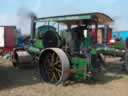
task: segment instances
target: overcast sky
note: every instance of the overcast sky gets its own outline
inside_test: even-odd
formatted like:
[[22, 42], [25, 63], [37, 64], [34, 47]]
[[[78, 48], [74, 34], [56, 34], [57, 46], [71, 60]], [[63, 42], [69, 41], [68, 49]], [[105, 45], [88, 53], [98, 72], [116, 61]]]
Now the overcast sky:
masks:
[[[117, 30], [128, 30], [128, 11], [127, 13], [128, 0], [0, 0], [0, 25], [19, 25], [19, 23], [23, 23], [20, 25], [26, 24], [22, 22], [25, 20], [20, 20], [19, 19], [18, 14], [21, 13], [21, 14], [27, 12], [32, 11], [36, 13], [38, 17], [51, 16], [67, 14], [83, 13], [90, 12], [102, 12], [107, 14], [112, 17], [115, 21], [115, 23], [116, 27], [113, 27]], [[26, 20], [28, 19], [24, 19]]]

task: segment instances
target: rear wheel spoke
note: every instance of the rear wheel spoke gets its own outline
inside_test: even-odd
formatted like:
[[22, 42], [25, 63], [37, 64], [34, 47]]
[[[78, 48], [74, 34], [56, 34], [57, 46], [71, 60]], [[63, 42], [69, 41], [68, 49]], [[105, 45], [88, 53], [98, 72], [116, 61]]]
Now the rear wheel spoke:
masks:
[[58, 81], [61, 76], [62, 71], [59, 71], [55, 69], [56, 74], [58, 78]]
[[55, 81], [58, 81], [57, 76], [57, 75], [54, 71], [55, 77]]
[[52, 54], [51, 61], [53, 64], [55, 57], [55, 53], [54, 52]]
[[59, 70], [57, 67], [55, 69], [56, 71], [61, 73], [62, 72], [60, 68]]
[[54, 80], [54, 75], [52, 75], [51, 82], [55, 81]]
[[55, 72], [53, 72], [52, 79], [51, 80], [52, 82], [56, 82], [57, 80]]
[[61, 63], [60, 60], [57, 60], [53, 65], [53, 66], [57, 65]]

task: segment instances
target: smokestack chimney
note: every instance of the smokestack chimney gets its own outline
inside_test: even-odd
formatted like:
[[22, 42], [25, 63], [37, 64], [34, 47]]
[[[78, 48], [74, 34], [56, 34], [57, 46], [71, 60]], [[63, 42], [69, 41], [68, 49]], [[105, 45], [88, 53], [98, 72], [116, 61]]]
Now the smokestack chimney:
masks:
[[36, 25], [37, 24], [33, 21], [37, 18], [35, 15], [31, 15], [31, 39], [34, 39], [35, 37]]

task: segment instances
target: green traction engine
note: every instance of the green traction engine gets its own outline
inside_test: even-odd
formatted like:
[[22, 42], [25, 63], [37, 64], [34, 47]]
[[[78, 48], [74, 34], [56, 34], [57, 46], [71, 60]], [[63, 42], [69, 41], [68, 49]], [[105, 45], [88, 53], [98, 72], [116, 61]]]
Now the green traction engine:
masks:
[[[39, 18], [34, 18], [33, 21], [32, 25], [33, 29], [31, 35], [32, 35], [31, 46], [29, 47], [25, 47], [21, 49], [15, 49], [13, 53], [13, 56], [12, 61], [14, 66], [20, 68], [26, 66], [32, 65], [33, 64], [37, 64], [39, 68], [40, 74], [44, 81], [49, 82], [47, 83], [59, 84], [64, 82], [69, 79], [80, 80], [84, 80], [89, 79], [94, 77], [96, 73], [100, 71], [100, 67], [98, 63], [97, 55], [95, 46], [96, 42], [96, 38], [92, 38], [90, 34], [90, 29], [92, 26], [96, 28], [94, 29], [97, 30], [98, 24], [106, 24], [111, 21], [112, 21], [111, 18], [101, 13], [89, 13], [91, 14], [86, 14], [68, 15], [51, 17]], [[59, 30], [62, 29], [64, 30]]]

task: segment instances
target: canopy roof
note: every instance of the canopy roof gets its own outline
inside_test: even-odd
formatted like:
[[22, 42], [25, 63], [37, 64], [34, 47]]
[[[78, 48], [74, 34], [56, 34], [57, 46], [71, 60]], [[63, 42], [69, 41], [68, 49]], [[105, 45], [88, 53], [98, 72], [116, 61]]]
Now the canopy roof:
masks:
[[56, 16], [48, 17], [38, 18], [34, 21], [37, 22], [58, 22], [62, 23], [67, 24], [75, 25], [80, 23], [81, 25], [81, 23], [84, 24], [97, 22], [99, 24], [108, 24], [113, 22], [112, 18], [107, 15], [103, 13], [96, 12], [94, 13], [88, 13], [82, 14], [84, 13], [80, 14], [66, 15], [60, 16]]

